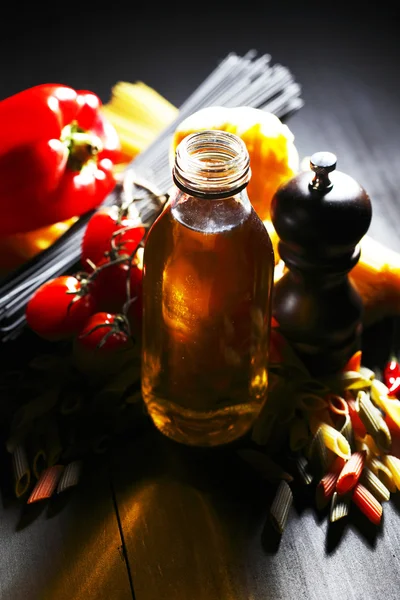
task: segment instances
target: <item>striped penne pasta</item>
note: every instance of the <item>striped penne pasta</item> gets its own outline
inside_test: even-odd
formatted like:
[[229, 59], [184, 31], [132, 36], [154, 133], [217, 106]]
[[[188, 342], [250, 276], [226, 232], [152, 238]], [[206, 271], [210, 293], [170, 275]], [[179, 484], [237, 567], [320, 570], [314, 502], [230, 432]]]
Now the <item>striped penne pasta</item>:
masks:
[[381, 409], [380, 401], [381, 397], [386, 398], [388, 397], [389, 389], [383, 382], [378, 379], [372, 380], [370, 391], [371, 398], [376, 405]]
[[351, 449], [353, 450], [355, 446], [355, 439], [353, 427], [351, 419], [349, 414], [345, 414], [344, 421], [341, 425], [339, 429], [340, 433], [346, 438], [349, 444]]
[[337, 479], [344, 466], [346, 461], [338, 455], [333, 461], [328, 470], [321, 478], [316, 487], [316, 504], [318, 509], [324, 508], [332, 497], [335, 491]]
[[350, 445], [348, 441], [342, 433], [327, 423], [323, 423], [319, 426], [322, 433], [322, 437], [326, 447], [339, 456], [346, 459], [350, 458], [351, 454], [351, 450]]
[[372, 382], [376, 377], [376, 375], [374, 371], [370, 369], [363, 365], [361, 365], [359, 371], [360, 375], [365, 379], [369, 379]]
[[57, 487], [57, 493], [59, 494], [68, 489], [77, 485], [79, 482], [81, 476], [82, 466], [82, 460], [75, 460], [68, 464], [64, 469], [60, 477]]
[[312, 438], [307, 450], [307, 455], [314, 472], [320, 476], [328, 470], [334, 459], [335, 455], [326, 445], [321, 427], [320, 427]]
[[336, 484], [336, 491], [340, 494], [345, 494], [355, 487], [359, 480], [364, 467], [366, 455], [365, 451], [355, 451], [346, 462], [339, 474]]
[[351, 500], [351, 494], [340, 495], [335, 491], [332, 497], [330, 509], [330, 522], [335, 522], [342, 518], [347, 516], [350, 512]]
[[371, 493], [367, 488], [360, 483], [358, 483], [355, 488], [352, 497], [353, 502], [370, 521], [376, 525], [380, 523], [383, 511], [381, 503]]
[[352, 390], [356, 391], [370, 388], [372, 384], [372, 380], [368, 377], [364, 377], [361, 372], [355, 371], [343, 371], [339, 376], [339, 380], [341, 384], [345, 390]]
[[376, 497], [379, 502], [389, 501], [390, 497], [390, 491], [379, 478], [375, 474], [372, 470], [367, 467], [364, 467], [360, 480], [367, 489]]
[[282, 534], [286, 526], [288, 517], [293, 501], [293, 493], [287, 481], [281, 481], [278, 486], [272, 503], [270, 509], [270, 519], [273, 526], [278, 533]]
[[31, 473], [25, 447], [23, 444], [19, 444], [14, 450], [12, 454], [12, 464], [14, 476], [15, 488], [14, 486], [16, 497], [18, 498], [24, 495], [29, 488], [31, 480]]
[[357, 404], [359, 416], [367, 431], [372, 437], [376, 444], [382, 452], [388, 452], [391, 446], [391, 436], [390, 431], [381, 413], [373, 403], [366, 391], [360, 390], [357, 396]]
[[396, 492], [397, 488], [391, 471], [381, 459], [377, 457], [373, 457], [367, 460], [367, 465], [370, 469], [383, 483], [391, 493]]
[[388, 454], [382, 455], [382, 461], [385, 465], [390, 471], [392, 475], [394, 483], [397, 489], [400, 490], [400, 459], [395, 456]]
[[306, 485], [311, 484], [314, 478], [313, 474], [311, 471], [309, 462], [305, 456], [300, 454], [295, 457], [295, 464], [296, 470], [299, 476], [302, 483]]
[[47, 499], [51, 497], [56, 489], [60, 478], [64, 468], [62, 465], [54, 465], [47, 468], [41, 475], [39, 479], [31, 493], [27, 501], [28, 504]]
[[389, 416], [399, 429], [400, 427], [400, 400], [383, 396], [381, 396], [378, 403], [379, 408], [383, 411], [384, 414]]

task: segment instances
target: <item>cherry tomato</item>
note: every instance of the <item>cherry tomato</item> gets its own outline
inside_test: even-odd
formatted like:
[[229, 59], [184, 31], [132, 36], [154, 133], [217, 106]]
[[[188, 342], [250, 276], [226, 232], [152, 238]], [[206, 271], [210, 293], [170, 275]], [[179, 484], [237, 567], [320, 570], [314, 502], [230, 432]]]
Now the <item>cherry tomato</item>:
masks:
[[53, 341], [71, 338], [83, 327], [87, 320], [96, 311], [96, 301], [92, 291], [92, 283], [74, 276], [60, 276], [45, 283], [35, 292], [27, 304], [26, 313], [27, 325], [41, 337]]
[[137, 264], [136, 260], [131, 261], [131, 266], [129, 269], [129, 257], [126, 257], [125, 262], [115, 262], [111, 261], [107, 258], [100, 262], [98, 266], [98, 271], [94, 278], [94, 288], [99, 310], [112, 313], [116, 313], [121, 312], [128, 298], [127, 293], [127, 281], [129, 275], [130, 289], [130, 298], [133, 299], [141, 294], [142, 282], [142, 271]]
[[73, 347], [73, 362], [78, 370], [87, 374], [98, 373], [102, 376], [106, 376], [117, 371], [130, 360], [133, 343], [129, 329], [129, 325], [124, 315], [104, 312], [95, 312], [87, 321], [80, 333], [75, 337]]
[[[81, 262], [85, 271], [92, 262], [95, 266], [105, 259], [106, 255], [111, 249], [111, 240], [116, 248], [115, 254], [122, 254], [132, 255], [144, 237], [145, 229], [142, 225], [136, 211], [132, 205], [126, 209], [113, 205], [114, 206], [102, 208], [92, 215], [87, 225], [81, 247]], [[120, 234], [116, 235], [118, 231]]]

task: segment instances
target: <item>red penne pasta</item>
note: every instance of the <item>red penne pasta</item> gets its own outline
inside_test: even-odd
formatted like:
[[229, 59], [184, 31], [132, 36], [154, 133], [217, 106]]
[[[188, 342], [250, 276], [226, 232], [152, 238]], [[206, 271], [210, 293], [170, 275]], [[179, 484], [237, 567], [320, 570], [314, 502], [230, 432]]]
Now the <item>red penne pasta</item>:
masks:
[[352, 499], [356, 505], [370, 521], [376, 525], [380, 523], [382, 516], [383, 511], [382, 506], [378, 500], [369, 492], [369, 490], [360, 483], [357, 484], [354, 489]]
[[347, 398], [347, 402], [350, 416], [353, 427], [354, 434], [360, 438], [364, 438], [367, 433], [365, 426], [362, 422], [358, 413], [355, 399], [351, 398]]
[[342, 370], [343, 372], [348, 371], [352, 371], [359, 372], [360, 370], [362, 358], [362, 351], [358, 350], [351, 356], [347, 363]]
[[328, 472], [324, 474], [318, 483], [316, 491], [317, 497], [317, 502], [319, 506], [323, 506], [332, 496], [335, 490], [336, 486], [337, 479], [344, 466], [346, 462], [341, 456], [337, 456], [332, 463]]
[[65, 467], [61, 465], [53, 465], [42, 472], [42, 473], [29, 498], [27, 502], [29, 504], [42, 500], [50, 498], [54, 492], [58, 484], [60, 478]]
[[337, 478], [336, 485], [336, 491], [340, 494], [344, 494], [350, 491], [357, 483], [361, 475], [363, 468], [364, 468], [366, 452], [364, 451], [357, 451], [352, 453], [352, 455], [343, 467]]
[[333, 494], [335, 490], [338, 474], [332, 472], [328, 472], [323, 476], [319, 482], [317, 487], [318, 489], [318, 493], [324, 500], [328, 500]]
[[340, 415], [340, 416], [349, 414], [349, 409], [348, 404], [344, 398], [337, 394], [329, 393], [325, 398], [326, 402], [327, 400], [329, 410], [336, 415]]

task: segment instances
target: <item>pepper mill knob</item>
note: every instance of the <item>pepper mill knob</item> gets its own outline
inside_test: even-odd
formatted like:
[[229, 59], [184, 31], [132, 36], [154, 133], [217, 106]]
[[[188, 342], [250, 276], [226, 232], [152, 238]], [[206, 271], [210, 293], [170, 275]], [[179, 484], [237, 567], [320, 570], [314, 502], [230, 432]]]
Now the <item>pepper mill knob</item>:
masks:
[[331, 152], [321, 151], [313, 154], [310, 159], [310, 168], [316, 174], [309, 185], [314, 190], [328, 191], [333, 186], [328, 174], [336, 169], [337, 159], [336, 155]]

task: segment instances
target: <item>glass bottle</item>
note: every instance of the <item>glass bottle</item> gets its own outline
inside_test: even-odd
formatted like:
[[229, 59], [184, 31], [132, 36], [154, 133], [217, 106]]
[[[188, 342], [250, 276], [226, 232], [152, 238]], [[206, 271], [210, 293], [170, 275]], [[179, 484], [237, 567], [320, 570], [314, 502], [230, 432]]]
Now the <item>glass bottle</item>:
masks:
[[229, 443], [245, 434], [253, 424], [266, 398], [268, 382], [268, 356], [274, 262], [273, 248], [267, 230], [250, 203], [246, 190], [251, 175], [248, 150], [240, 137], [226, 132], [213, 130], [195, 133], [183, 138], [176, 151], [173, 172], [174, 186], [167, 206], [149, 230], [144, 251], [142, 369], [142, 394], [149, 413], [157, 429], [176, 441], [194, 446], [212, 446]]

